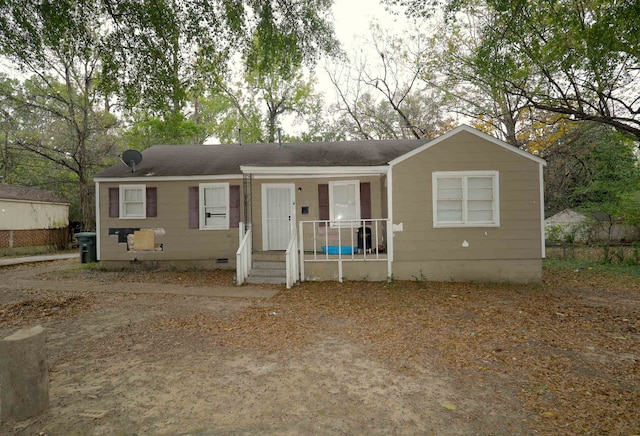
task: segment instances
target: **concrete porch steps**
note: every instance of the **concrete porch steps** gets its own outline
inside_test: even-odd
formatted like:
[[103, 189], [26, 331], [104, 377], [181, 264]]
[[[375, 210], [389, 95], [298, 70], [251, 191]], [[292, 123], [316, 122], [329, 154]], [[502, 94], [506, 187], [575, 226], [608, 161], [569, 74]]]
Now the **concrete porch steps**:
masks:
[[252, 266], [247, 279], [247, 283], [256, 284], [282, 284], [286, 283], [286, 265], [284, 252], [255, 252], [252, 256]]

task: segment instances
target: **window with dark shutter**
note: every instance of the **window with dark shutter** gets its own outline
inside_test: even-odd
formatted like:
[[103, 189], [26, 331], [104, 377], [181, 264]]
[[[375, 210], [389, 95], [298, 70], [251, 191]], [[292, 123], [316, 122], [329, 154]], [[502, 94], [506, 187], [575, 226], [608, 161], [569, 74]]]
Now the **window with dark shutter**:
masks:
[[[320, 220], [330, 220], [329, 190], [328, 184], [318, 184], [318, 209], [319, 213], [318, 218]], [[324, 226], [324, 222], [319, 225]]]
[[118, 218], [119, 216], [119, 187], [111, 187], [108, 189], [109, 201], [109, 217], [113, 217]]
[[240, 220], [240, 185], [230, 185], [229, 190], [229, 224], [230, 228], [238, 228]]
[[189, 229], [199, 229], [199, 186], [192, 186], [188, 188], [188, 211]]
[[157, 217], [157, 187], [146, 187], [146, 217]]
[[370, 182], [360, 182], [360, 203], [361, 219], [365, 220], [366, 219], [372, 219], [371, 204], [371, 186]]

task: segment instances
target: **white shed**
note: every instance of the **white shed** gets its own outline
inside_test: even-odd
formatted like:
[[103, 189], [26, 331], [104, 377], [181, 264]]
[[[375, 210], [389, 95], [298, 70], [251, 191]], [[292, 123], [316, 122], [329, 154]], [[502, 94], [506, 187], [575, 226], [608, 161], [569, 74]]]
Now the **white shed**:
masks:
[[48, 191], [37, 188], [5, 184], [0, 184], [0, 254], [39, 252], [65, 247], [69, 239], [69, 203]]

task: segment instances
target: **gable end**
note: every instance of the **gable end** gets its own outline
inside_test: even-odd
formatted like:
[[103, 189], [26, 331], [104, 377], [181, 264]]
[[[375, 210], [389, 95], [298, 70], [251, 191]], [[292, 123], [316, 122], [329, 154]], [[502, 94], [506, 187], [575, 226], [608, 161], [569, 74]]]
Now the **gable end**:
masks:
[[503, 148], [508, 151], [534, 161], [543, 166], [546, 166], [546, 161], [543, 159], [529, 153], [490, 135], [487, 134], [467, 125], [462, 125], [415, 149], [389, 162], [390, 166], [392, 167], [438, 144], [463, 132], [466, 132], [476, 136], [481, 139], [488, 141]]

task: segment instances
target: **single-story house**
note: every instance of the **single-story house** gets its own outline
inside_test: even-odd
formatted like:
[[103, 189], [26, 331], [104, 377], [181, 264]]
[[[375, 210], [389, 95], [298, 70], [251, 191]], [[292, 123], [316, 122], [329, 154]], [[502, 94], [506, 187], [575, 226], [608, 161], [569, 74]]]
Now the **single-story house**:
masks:
[[545, 255], [542, 159], [470, 127], [463, 125], [433, 140], [402, 140], [307, 143], [157, 146], [145, 150], [138, 165], [118, 164], [96, 175], [97, 257], [106, 267], [157, 266], [219, 268], [236, 268], [238, 284], [261, 272], [286, 276], [288, 285], [298, 280], [386, 279], [537, 282], [541, 280], [541, 260]]
[[69, 238], [69, 203], [63, 199], [48, 191], [37, 188], [6, 184], [0, 184], [0, 255], [43, 252], [63, 248], [67, 245]]
[[597, 211], [589, 215], [572, 209], [565, 209], [545, 219], [545, 232], [547, 240], [558, 242], [580, 242], [584, 243], [593, 242], [623, 242], [636, 241], [640, 240], [640, 227], [612, 221], [610, 216], [603, 212]]

